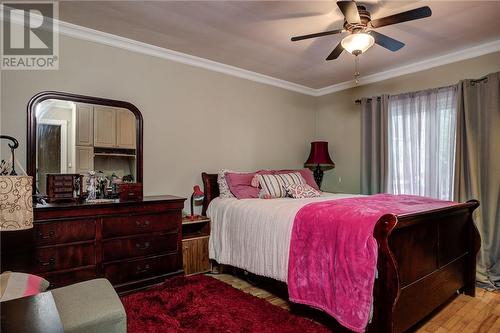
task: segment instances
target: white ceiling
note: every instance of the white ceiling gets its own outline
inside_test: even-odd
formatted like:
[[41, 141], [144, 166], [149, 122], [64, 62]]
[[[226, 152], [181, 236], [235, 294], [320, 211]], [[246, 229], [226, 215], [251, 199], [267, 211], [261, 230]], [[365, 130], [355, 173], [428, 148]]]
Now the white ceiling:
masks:
[[[237, 67], [316, 89], [352, 80], [354, 57], [344, 51], [337, 60], [329, 61], [324, 60], [341, 39], [339, 35], [329, 36], [297, 42], [290, 42], [291, 36], [342, 28], [343, 16], [334, 1], [116, 1], [62, 1], [60, 5], [60, 19], [67, 22]], [[358, 1], [371, 11], [372, 19], [427, 5], [431, 7], [433, 13], [430, 18], [379, 28], [380, 32], [404, 42], [407, 46], [394, 53], [375, 45], [360, 57], [361, 76], [374, 74], [493, 41], [500, 40], [500, 1]]]

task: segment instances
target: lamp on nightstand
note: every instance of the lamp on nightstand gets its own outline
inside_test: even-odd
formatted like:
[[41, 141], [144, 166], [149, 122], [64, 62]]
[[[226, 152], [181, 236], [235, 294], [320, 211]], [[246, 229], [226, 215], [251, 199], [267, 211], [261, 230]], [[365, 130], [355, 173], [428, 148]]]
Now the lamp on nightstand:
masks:
[[323, 176], [323, 171], [335, 168], [335, 164], [332, 160], [329, 155], [328, 148], [328, 142], [320, 141], [315, 142], [311, 142], [311, 147], [310, 154], [307, 160], [304, 165], [309, 169], [313, 170], [315, 180], [320, 188]]
[[195, 185], [193, 188], [193, 192], [191, 196], [190, 206], [191, 210], [191, 215], [187, 217], [191, 220], [193, 220], [197, 218], [197, 215], [194, 215], [194, 203], [203, 201], [204, 197], [204, 193], [203, 193], [198, 185]]

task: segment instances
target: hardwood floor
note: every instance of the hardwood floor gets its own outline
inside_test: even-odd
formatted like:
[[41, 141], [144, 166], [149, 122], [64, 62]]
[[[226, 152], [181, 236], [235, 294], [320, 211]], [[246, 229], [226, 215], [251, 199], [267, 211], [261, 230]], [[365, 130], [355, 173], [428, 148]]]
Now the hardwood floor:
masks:
[[[459, 295], [446, 305], [432, 314], [428, 320], [412, 331], [416, 333], [443, 333], [452, 332], [469, 333], [500, 332], [500, 292], [490, 292], [477, 288], [475, 298], [464, 295]], [[263, 298], [273, 304], [288, 310], [292, 309], [289, 302], [276, 294], [258, 287], [237, 276], [226, 274], [209, 275], [231, 285], [234, 287], [257, 297]]]

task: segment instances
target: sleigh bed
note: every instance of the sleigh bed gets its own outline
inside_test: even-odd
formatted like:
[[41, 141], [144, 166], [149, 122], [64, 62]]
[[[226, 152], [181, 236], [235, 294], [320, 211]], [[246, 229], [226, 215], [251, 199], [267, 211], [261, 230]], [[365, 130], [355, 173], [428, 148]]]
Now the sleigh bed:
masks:
[[[387, 214], [381, 217], [375, 225], [373, 234], [378, 246], [377, 269], [378, 275], [373, 288], [373, 313], [371, 321], [367, 327], [366, 332], [404, 332], [419, 322], [437, 308], [445, 303], [458, 291], [471, 296], [475, 296], [476, 255], [480, 246], [480, 238], [472, 217], [473, 212], [479, 205], [478, 201], [472, 200], [458, 205], [416, 213], [400, 215]], [[202, 173], [205, 195], [202, 213], [205, 215], [211, 201], [219, 196], [219, 190], [217, 182], [217, 174]]]

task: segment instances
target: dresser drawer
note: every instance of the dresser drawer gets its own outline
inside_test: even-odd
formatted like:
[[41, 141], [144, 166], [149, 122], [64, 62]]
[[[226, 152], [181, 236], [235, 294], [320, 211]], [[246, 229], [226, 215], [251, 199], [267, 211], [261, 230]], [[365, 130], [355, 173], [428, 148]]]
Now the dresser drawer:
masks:
[[180, 256], [177, 254], [172, 254], [170, 255], [166, 255], [143, 259], [141, 259], [104, 264], [104, 277], [108, 279], [113, 284], [118, 284], [130, 281], [137, 280], [176, 271], [182, 269], [180, 261]]
[[89, 244], [75, 245], [66, 246], [48, 247], [36, 249], [33, 266], [36, 272], [46, 272], [67, 269], [82, 266], [95, 265], [95, 254], [94, 243]]
[[52, 289], [61, 287], [79, 282], [93, 279], [97, 277], [95, 265], [90, 267], [86, 267], [81, 269], [77, 269], [68, 271], [57, 271], [44, 273], [40, 275], [48, 281], [49, 281], [49, 288]]
[[91, 240], [95, 238], [95, 230], [96, 220], [91, 218], [87, 219], [79, 219], [48, 222], [34, 223], [34, 236], [36, 245], [40, 246], [74, 242], [79, 241]]
[[181, 211], [173, 211], [157, 214], [132, 215], [112, 217], [107, 217], [103, 218], [103, 226], [102, 235], [104, 238], [108, 238], [121, 236], [134, 235], [143, 233], [176, 231], [180, 227], [181, 223]]
[[109, 240], [103, 241], [102, 256], [104, 262], [109, 261], [144, 256], [149, 255], [170, 253], [178, 251], [178, 232], [173, 232], [163, 235], [152, 235], [118, 239]]

